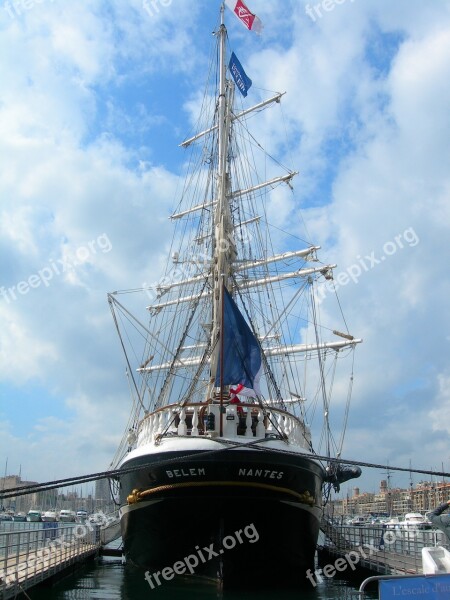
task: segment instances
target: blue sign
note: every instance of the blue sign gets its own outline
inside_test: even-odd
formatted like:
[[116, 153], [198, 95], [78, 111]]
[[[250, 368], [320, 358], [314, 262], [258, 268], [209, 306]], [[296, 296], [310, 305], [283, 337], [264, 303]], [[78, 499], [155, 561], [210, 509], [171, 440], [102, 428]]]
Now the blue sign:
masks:
[[398, 600], [408, 598], [413, 598], [423, 600], [448, 600], [450, 597], [450, 575], [430, 575], [432, 576], [413, 577], [409, 577], [387, 580], [381, 580], [379, 584], [380, 600]]

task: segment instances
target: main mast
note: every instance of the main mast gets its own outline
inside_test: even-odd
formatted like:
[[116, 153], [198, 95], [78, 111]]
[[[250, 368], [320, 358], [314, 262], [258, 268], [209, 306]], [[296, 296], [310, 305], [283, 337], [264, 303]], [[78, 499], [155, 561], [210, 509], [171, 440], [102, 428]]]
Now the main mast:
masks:
[[[221, 11], [221, 24], [218, 32], [219, 40], [219, 85], [218, 108], [218, 161], [217, 165], [216, 202], [213, 222], [214, 234], [213, 300], [212, 313], [212, 341], [213, 351], [211, 363], [211, 388], [213, 388], [219, 366], [219, 356], [223, 356], [221, 349], [223, 310], [223, 286], [230, 288], [232, 276], [232, 265], [236, 253], [233, 238], [233, 229], [230, 208], [230, 186], [228, 170], [228, 153], [231, 124], [231, 112], [234, 96], [234, 85], [226, 79], [226, 38], [227, 32], [224, 22], [225, 6], [222, 2]], [[221, 383], [220, 395], [222, 400], [223, 391]], [[219, 369], [222, 374], [223, 369]]]

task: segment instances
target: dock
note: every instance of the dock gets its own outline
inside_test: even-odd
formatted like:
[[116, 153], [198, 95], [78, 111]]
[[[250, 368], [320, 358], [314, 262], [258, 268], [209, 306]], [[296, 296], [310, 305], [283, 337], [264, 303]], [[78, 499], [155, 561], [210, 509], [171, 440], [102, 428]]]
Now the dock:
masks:
[[[24, 524], [24, 528], [0, 531], [0, 600], [8, 600], [44, 582], [49, 583], [74, 571], [86, 562], [99, 556], [121, 556], [121, 549], [107, 548], [109, 544], [120, 537], [120, 524], [116, 516], [101, 525], [92, 523], [80, 524], [46, 523], [43, 528], [31, 528], [31, 524]], [[337, 525], [325, 519], [321, 525], [322, 535], [318, 549], [319, 567], [316, 571], [316, 578], [333, 577], [343, 571], [346, 576], [362, 569], [378, 575], [422, 575], [422, 548], [440, 546], [450, 549], [446, 536], [439, 529], [417, 530], [388, 529], [380, 525], [359, 526]]]
[[321, 527], [324, 537], [324, 541], [318, 549], [319, 563], [326, 578], [328, 575], [324, 568], [329, 565], [328, 573], [332, 573], [334, 564], [340, 566], [333, 571], [355, 571], [359, 569], [365, 569], [373, 573], [383, 575], [422, 575], [422, 548], [440, 546], [450, 549], [446, 536], [441, 531], [433, 529], [421, 530], [395, 528], [389, 529], [381, 525], [350, 526], [346, 525], [339, 526], [329, 521], [324, 520]]
[[30, 523], [27, 528], [14, 529], [0, 532], [0, 600], [6, 600], [13, 598], [35, 586], [63, 576], [78, 568], [87, 561], [103, 554], [103, 549], [110, 543], [120, 537], [120, 525], [117, 519], [111, 518], [104, 525], [88, 523], [82, 524], [45, 523], [43, 528], [32, 528]]

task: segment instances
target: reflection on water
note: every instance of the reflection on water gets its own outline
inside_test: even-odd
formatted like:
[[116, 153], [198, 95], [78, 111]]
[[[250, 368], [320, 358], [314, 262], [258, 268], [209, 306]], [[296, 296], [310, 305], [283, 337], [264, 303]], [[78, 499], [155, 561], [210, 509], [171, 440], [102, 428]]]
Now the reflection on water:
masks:
[[[190, 578], [167, 582], [152, 590], [144, 578], [142, 571], [129, 566], [123, 566], [120, 560], [105, 557], [84, 567], [75, 575], [64, 580], [52, 588], [33, 589], [29, 594], [32, 600], [139, 600], [143, 599], [156, 600], [273, 600], [346, 600], [354, 599], [360, 582], [352, 586], [345, 581], [334, 579], [323, 583], [315, 588], [307, 588], [299, 590], [283, 590], [265, 589], [238, 591], [228, 591], [222, 592], [214, 585]], [[243, 578], [251, 576], [243, 566], [242, 573]], [[377, 598], [373, 594], [370, 598]]]

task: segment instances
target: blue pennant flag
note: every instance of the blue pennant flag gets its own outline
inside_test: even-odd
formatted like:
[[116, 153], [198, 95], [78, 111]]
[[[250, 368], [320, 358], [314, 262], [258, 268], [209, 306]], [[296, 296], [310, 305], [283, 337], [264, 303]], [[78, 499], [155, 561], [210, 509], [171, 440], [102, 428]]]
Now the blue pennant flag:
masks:
[[[260, 395], [259, 381], [262, 373], [262, 360], [260, 346], [257, 340], [228, 291], [224, 286], [223, 346], [223, 385], [243, 385], [248, 390], [239, 392], [247, 396], [253, 396]], [[221, 358], [219, 353], [219, 362], [215, 382], [215, 387], [220, 387], [221, 381]]]
[[232, 76], [238, 88], [244, 97], [246, 97], [248, 91], [252, 84], [252, 80], [247, 76], [241, 64], [233, 51], [229, 64], [229, 68]]

